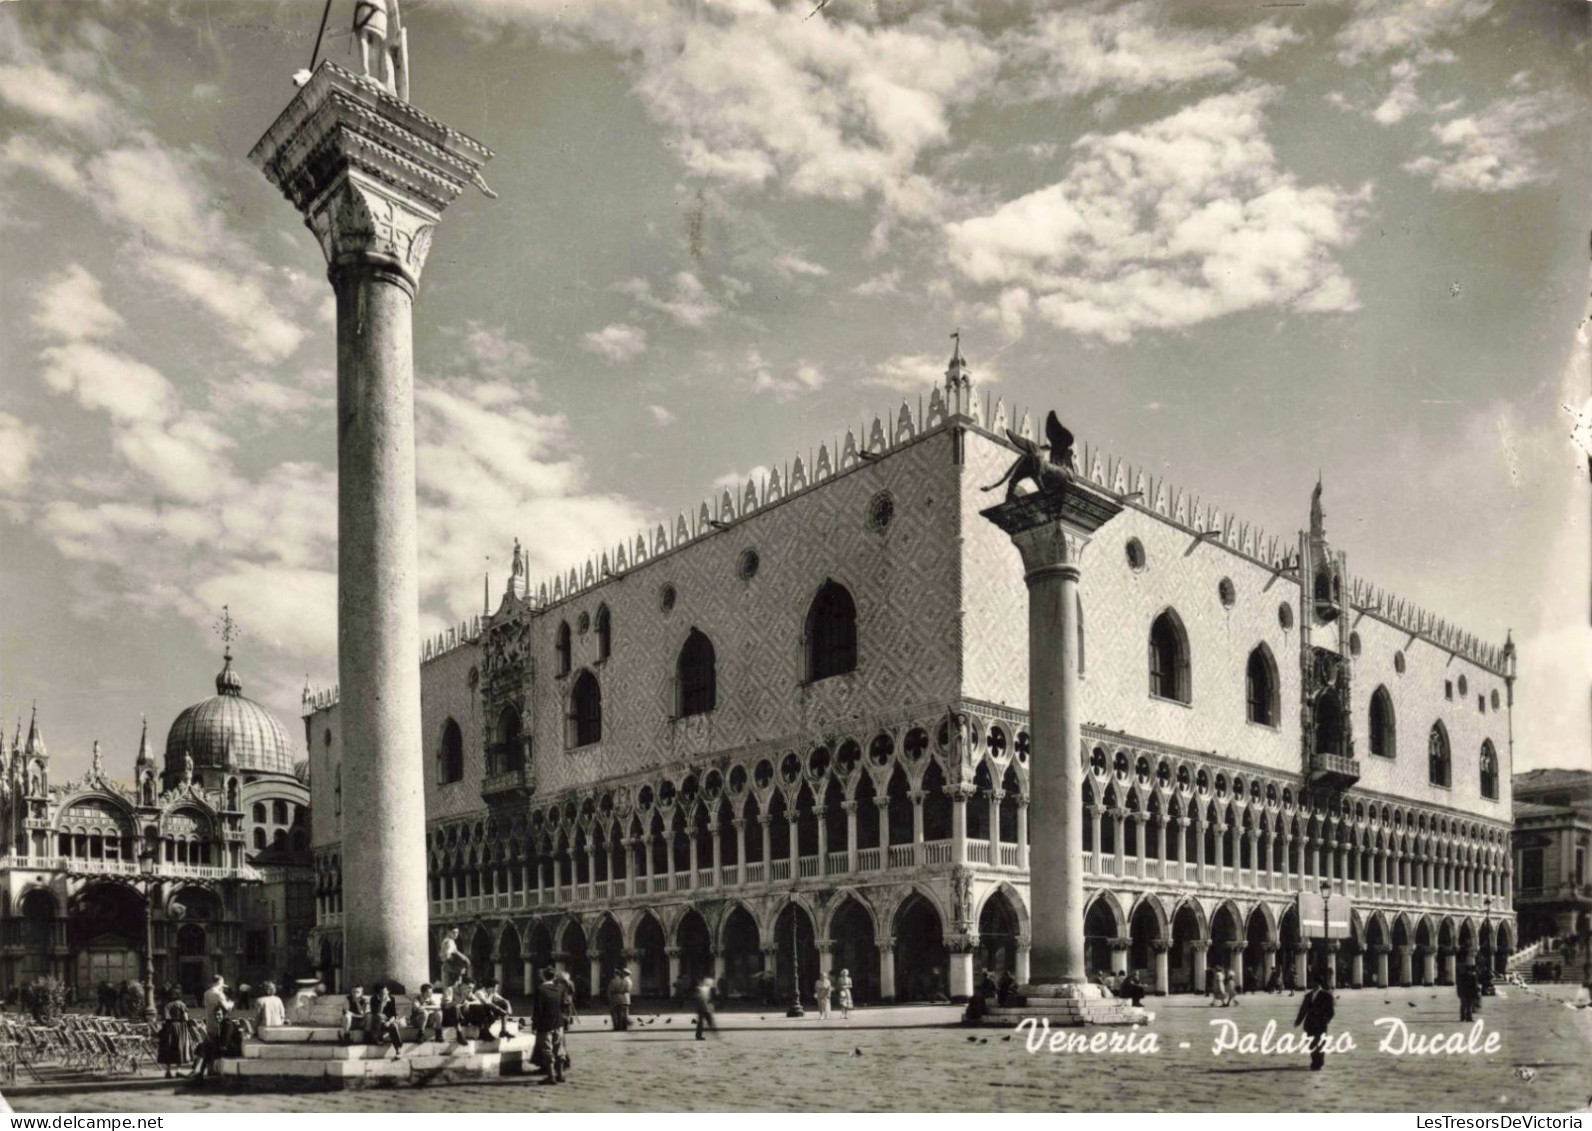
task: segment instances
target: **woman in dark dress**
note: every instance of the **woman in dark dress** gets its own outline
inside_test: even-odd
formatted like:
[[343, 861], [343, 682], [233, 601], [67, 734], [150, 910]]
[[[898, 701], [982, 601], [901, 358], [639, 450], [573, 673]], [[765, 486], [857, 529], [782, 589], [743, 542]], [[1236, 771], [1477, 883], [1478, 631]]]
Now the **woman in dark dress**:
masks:
[[166, 1006], [163, 1023], [158, 1036], [157, 1062], [165, 1066], [167, 1079], [173, 1076], [173, 1068], [191, 1064], [195, 1059], [201, 1039], [198, 1035], [198, 1026], [188, 1015], [186, 1005], [179, 999], [171, 1002]]

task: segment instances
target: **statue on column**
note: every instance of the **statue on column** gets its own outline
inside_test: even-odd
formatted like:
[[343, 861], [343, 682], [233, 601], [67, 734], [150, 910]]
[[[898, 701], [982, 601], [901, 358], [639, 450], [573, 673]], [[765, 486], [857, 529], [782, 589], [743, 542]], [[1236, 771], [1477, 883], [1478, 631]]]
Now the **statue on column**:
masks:
[[401, 19], [398, 0], [356, 0], [353, 22], [353, 32], [358, 44], [362, 74], [373, 79], [387, 91], [406, 102], [409, 98], [407, 35]]
[[1036, 491], [1041, 492], [1063, 486], [1079, 474], [1074, 448], [1075, 437], [1061, 424], [1055, 412], [1050, 411], [1046, 420], [1047, 443], [1042, 445], [1006, 429], [1007, 439], [1022, 453], [1004, 475], [995, 482], [980, 489], [987, 492], [996, 489], [1004, 483], [1007, 487], [1006, 498], [1008, 502], [1018, 497], [1018, 484], [1025, 480], [1031, 481]]

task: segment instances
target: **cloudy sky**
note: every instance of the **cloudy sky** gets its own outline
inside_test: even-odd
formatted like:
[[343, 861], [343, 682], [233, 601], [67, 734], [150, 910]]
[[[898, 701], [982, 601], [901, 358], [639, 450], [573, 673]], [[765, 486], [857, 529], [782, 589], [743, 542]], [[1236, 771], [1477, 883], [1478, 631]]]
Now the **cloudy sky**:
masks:
[[[610, 2], [408, 0], [415, 103], [493, 148], [492, 201], [471, 190], [448, 212], [426, 269], [416, 319], [424, 610], [431, 630], [480, 611], [483, 569], [500, 591], [513, 536], [525, 539], [536, 576], [697, 503], [724, 477], [739, 478], [928, 389], [959, 326], [976, 375], [1010, 403], [1057, 408], [1080, 436], [1273, 531], [1301, 527], [1319, 470], [1331, 532], [1355, 572], [1498, 643], [1511, 627], [1521, 650], [1516, 768], [1588, 761], [1588, 488], [1565, 407], [1587, 399], [1588, 4], [1581, 0], [1042, 5], [1025, 0]], [[99, 737], [113, 766], [131, 762], [142, 712], [158, 737], [181, 706], [208, 694], [220, 652], [211, 625], [225, 602], [245, 628], [238, 661], [249, 692], [294, 725], [302, 683], [336, 680], [332, 303], [315, 241], [246, 158], [312, 55], [320, 2], [23, 2], [0, 6], [0, 709], [10, 721], [36, 698], [59, 772], [78, 772]], [[348, 65], [350, 38], [337, 34], [325, 52]], [[348, 27], [352, 3], [334, 0], [331, 28]]]

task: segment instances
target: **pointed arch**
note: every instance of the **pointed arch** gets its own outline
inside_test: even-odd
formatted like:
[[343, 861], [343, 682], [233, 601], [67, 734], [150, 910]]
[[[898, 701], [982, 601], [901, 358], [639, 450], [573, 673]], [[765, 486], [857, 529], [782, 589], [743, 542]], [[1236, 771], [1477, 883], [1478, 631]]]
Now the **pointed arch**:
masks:
[[1261, 726], [1278, 727], [1281, 718], [1280, 697], [1280, 684], [1275, 657], [1263, 641], [1251, 651], [1246, 662], [1246, 712], [1248, 721]]
[[857, 664], [858, 646], [856, 605], [849, 590], [834, 580], [826, 580], [811, 602], [805, 622], [806, 681], [810, 683], [855, 671]]
[[1191, 702], [1191, 667], [1187, 632], [1176, 610], [1169, 606], [1154, 618], [1150, 627], [1148, 648], [1149, 660], [1149, 694], [1153, 697], [1185, 703]]
[[1396, 716], [1391, 695], [1385, 685], [1378, 685], [1371, 696], [1368, 717], [1369, 746], [1371, 754], [1390, 759], [1396, 758]]
[[716, 678], [716, 653], [710, 637], [693, 626], [678, 654], [676, 666], [676, 718], [682, 718], [711, 712], [717, 707]]
[[1451, 751], [1447, 729], [1442, 720], [1437, 720], [1431, 727], [1428, 740], [1428, 776], [1431, 784], [1447, 787], [1452, 785], [1452, 768]]

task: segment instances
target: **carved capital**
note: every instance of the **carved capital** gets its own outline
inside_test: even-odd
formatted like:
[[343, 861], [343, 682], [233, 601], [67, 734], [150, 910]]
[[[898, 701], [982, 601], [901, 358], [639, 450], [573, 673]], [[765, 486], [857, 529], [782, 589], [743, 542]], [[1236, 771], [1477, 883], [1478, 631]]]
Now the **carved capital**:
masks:
[[945, 945], [948, 952], [954, 954], [968, 954], [976, 952], [979, 945], [979, 936], [975, 934], [957, 934], [945, 937]]
[[980, 513], [1010, 535], [1021, 556], [1030, 585], [1042, 575], [1058, 569], [1076, 578], [1081, 556], [1090, 534], [1121, 511], [1121, 505], [1085, 481], [1075, 478], [1064, 484], [1048, 488], [1044, 491], [1011, 499]]
[[1131, 940], [1128, 938], [1117, 937], [1109, 940], [1109, 949], [1114, 952], [1125, 952], [1131, 949]]
[[1163, 954], [1169, 951], [1171, 947], [1170, 941], [1163, 939], [1154, 939], [1149, 943], [1153, 952]]

